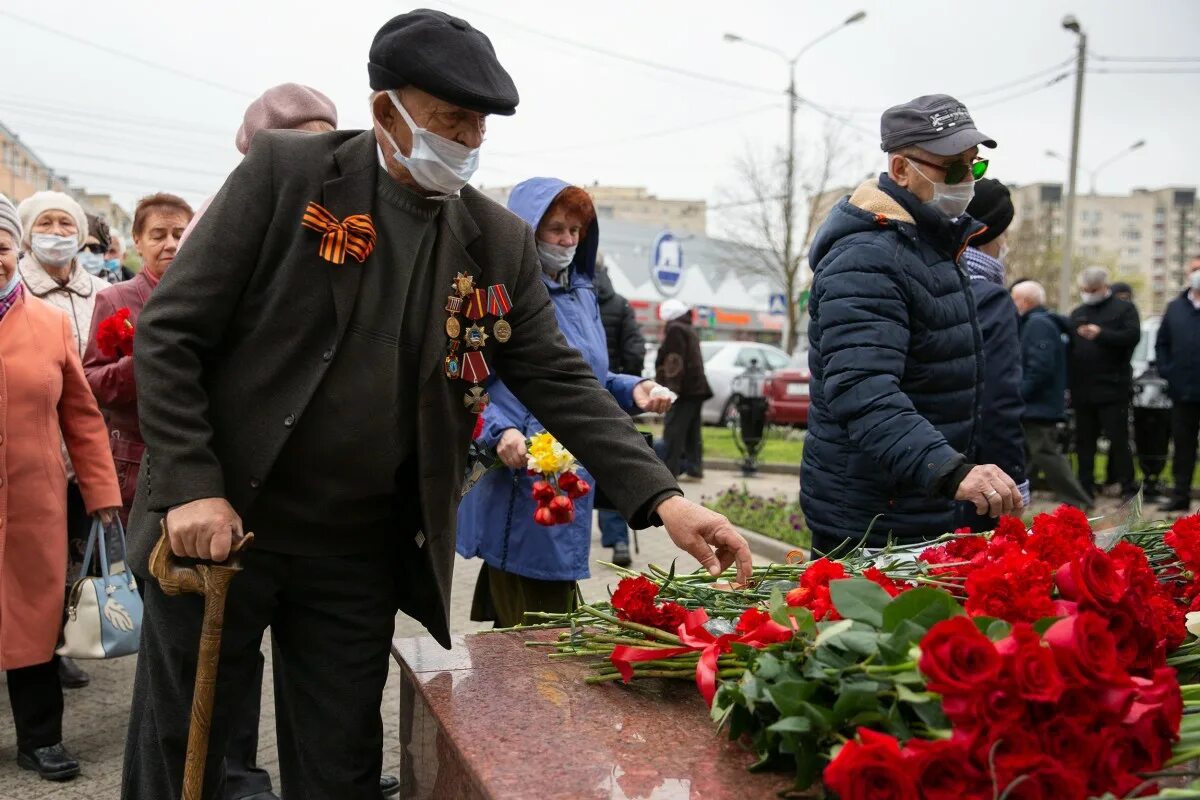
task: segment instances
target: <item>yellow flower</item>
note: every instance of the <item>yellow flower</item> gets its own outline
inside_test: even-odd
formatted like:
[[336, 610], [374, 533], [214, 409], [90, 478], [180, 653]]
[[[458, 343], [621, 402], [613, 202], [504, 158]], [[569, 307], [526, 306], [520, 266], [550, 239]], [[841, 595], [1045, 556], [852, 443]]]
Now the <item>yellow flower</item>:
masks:
[[542, 432], [531, 437], [527, 446], [528, 458], [528, 469], [536, 471], [545, 475], [552, 475], [560, 473], [574, 467], [575, 459], [553, 436], [546, 432]]

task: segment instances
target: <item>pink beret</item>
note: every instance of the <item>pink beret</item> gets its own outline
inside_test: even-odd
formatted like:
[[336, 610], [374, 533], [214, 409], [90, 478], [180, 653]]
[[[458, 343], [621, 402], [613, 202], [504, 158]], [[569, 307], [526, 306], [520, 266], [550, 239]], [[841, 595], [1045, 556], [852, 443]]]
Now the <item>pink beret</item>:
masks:
[[324, 121], [337, 128], [337, 113], [335, 105], [326, 95], [312, 88], [294, 83], [286, 83], [271, 88], [250, 104], [245, 113], [243, 122], [237, 131], [236, 140], [237, 149], [243, 154], [247, 153], [254, 135], [260, 130], [271, 129], [290, 129], [311, 121]]

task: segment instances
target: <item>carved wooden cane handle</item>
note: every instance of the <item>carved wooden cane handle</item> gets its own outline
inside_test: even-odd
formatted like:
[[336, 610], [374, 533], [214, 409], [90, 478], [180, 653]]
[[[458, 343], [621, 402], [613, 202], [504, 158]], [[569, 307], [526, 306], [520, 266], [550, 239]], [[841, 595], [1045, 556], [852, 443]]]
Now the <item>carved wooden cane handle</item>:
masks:
[[152, 551], [149, 561], [149, 572], [159, 583], [164, 593], [171, 596], [187, 593], [208, 594], [210, 590], [219, 591], [228, 587], [228, 580], [218, 582], [213, 580], [213, 572], [224, 572], [235, 573], [242, 570], [241, 555], [254, 539], [254, 533], [246, 533], [233, 544], [228, 559], [223, 563], [207, 562], [186, 565], [171, 551], [165, 517], [160, 522], [161, 536]]

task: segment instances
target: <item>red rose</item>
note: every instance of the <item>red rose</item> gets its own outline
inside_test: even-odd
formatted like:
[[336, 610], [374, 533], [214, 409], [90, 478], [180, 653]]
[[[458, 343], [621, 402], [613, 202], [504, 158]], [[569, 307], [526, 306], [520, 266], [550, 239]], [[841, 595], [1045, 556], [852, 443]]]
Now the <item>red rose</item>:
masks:
[[1012, 628], [1010, 635], [996, 643], [996, 648], [1002, 657], [1004, 674], [1008, 677], [1020, 697], [1028, 702], [1053, 703], [1058, 701], [1064, 688], [1064, 683], [1054, 654], [1028, 623], [1015, 623]]
[[1011, 622], [1034, 622], [1053, 613], [1051, 570], [1044, 563], [1023, 553], [1012, 552], [997, 560], [988, 563], [970, 574], [966, 584], [967, 601], [964, 608], [973, 616], [993, 616]]
[[1087, 784], [1084, 774], [1071, 769], [1043, 754], [1035, 754], [1016, 757], [996, 757], [997, 788], [1000, 795], [1010, 800], [1084, 800], [1087, 796]]
[[1127, 588], [1127, 582], [1106, 553], [1093, 546], [1057, 569], [1054, 580], [1063, 598], [1079, 603], [1081, 608], [1102, 611], [1111, 608], [1119, 603]]
[[1084, 611], [1080, 614], [1062, 619], [1054, 623], [1046, 632], [1043, 637], [1054, 653], [1059, 666], [1068, 685], [1105, 687], [1127, 685], [1129, 681], [1120, 668], [1114, 640], [1102, 618], [1091, 612]]
[[920, 796], [915, 782], [903, 758], [897, 741], [892, 737], [859, 727], [856, 739], [847, 742], [823, 771], [823, 781], [826, 787], [836, 793], [840, 800], [918, 800]]
[[1069, 768], [1079, 770], [1087, 770], [1093, 762], [1098, 744], [1095, 737], [1087, 732], [1084, 723], [1060, 711], [1035, 727], [1041, 752]]
[[1160, 647], [1155, 632], [1150, 608], [1131, 598], [1118, 606], [1107, 610], [1108, 629], [1116, 645], [1118, 662], [1122, 668], [1140, 674], [1149, 674], [1155, 667], [1165, 663], [1165, 647]]
[[1133, 773], [1138, 769], [1137, 745], [1127, 729], [1115, 726], [1102, 730], [1097, 736], [1098, 748], [1094, 755], [1090, 773], [1090, 785], [1095, 793], [1110, 792], [1118, 797], [1123, 797], [1144, 781]]
[[989, 730], [1002, 725], [1018, 723], [1026, 719], [1027, 704], [1014, 689], [1000, 684], [966, 694], [952, 694], [943, 698], [943, 710], [947, 717], [955, 726], [971, 729], [980, 725]]
[[928, 690], [942, 694], [969, 694], [991, 685], [999, 674], [1001, 661], [994, 644], [980, 632], [969, 617], [957, 616], [935, 624], [921, 640], [919, 669], [926, 676]]
[[960, 740], [935, 740], [911, 739], [904, 746], [903, 755], [923, 800], [963, 800], [970, 797], [991, 797], [991, 781], [984, 772], [974, 766], [964, 742]]

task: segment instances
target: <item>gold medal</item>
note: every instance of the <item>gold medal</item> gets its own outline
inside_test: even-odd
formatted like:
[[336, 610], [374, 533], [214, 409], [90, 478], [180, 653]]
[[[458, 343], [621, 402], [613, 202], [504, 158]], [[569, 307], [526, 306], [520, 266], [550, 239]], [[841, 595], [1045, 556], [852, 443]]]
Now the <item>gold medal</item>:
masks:
[[459, 272], [456, 276], [453, 283], [453, 287], [460, 297], [465, 298], [473, 292], [474, 288], [474, 277], [468, 274]]
[[445, 329], [447, 336], [453, 339], [457, 339], [461, 334], [461, 325], [459, 319], [453, 316], [451, 316], [446, 319]]
[[505, 320], [501, 318], [497, 320], [493, 326], [493, 334], [497, 341], [501, 343], [506, 343], [511, 337], [512, 332], [511, 325]]

